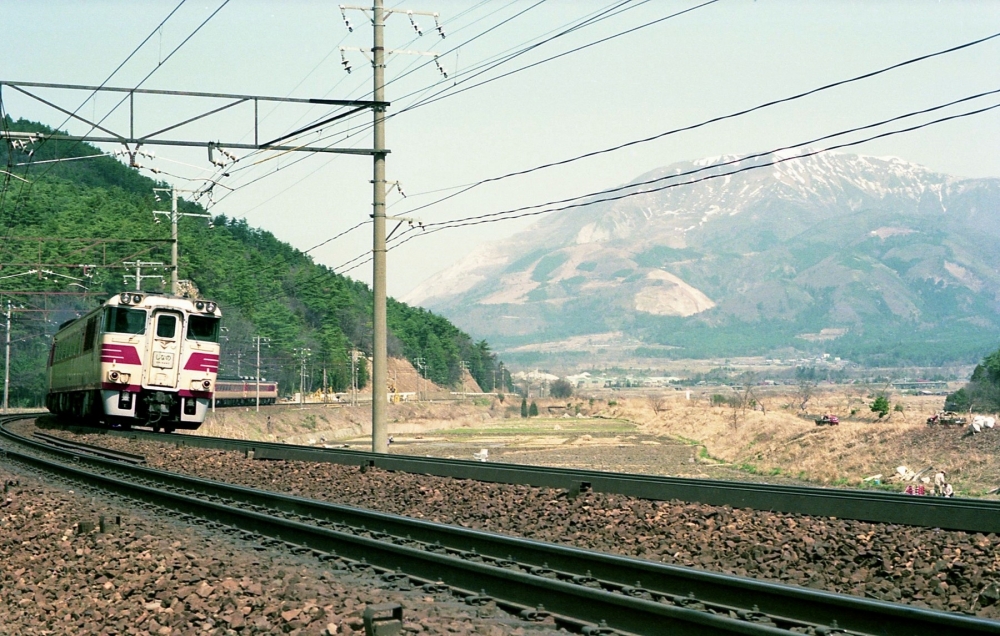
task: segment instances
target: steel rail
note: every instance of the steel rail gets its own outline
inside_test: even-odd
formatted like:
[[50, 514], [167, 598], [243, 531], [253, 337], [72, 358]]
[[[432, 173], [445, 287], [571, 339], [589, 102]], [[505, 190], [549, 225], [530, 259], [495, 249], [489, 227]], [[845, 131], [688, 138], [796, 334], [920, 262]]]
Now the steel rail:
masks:
[[[1000, 634], [1000, 622], [766, 582], [516, 538], [263, 491], [87, 457], [81, 461], [89, 465], [113, 468], [113, 476], [103, 477], [117, 488], [140, 489], [140, 500], [159, 495], [175, 498], [169, 507], [272, 536], [320, 551], [337, 553], [432, 581], [437, 579], [466, 590], [484, 589], [484, 593], [522, 607], [543, 601], [546, 607], [574, 620], [595, 623], [604, 619], [612, 627], [638, 633], [719, 634], [787, 634], [790, 627], [813, 630], [800, 633], [907, 635], [924, 634]], [[275, 510], [288, 518], [275, 519]]]
[[145, 464], [146, 461], [144, 456], [111, 449], [103, 447], [66, 439], [43, 433], [35, 432], [33, 436], [47, 444], [70, 450], [133, 464]]
[[[1000, 533], [1000, 501], [965, 498], [923, 497], [886, 492], [684, 478], [463, 460], [407, 455], [393, 455], [346, 449], [331, 449], [266, 442], [228, 439], [186, 434], [169, 437], [143, 431], [105, 431], [110, 434], [187, 446], [239, 451], [256, 459], [320, 462], [376, 467], [387, 470], [500, 483], [564, 489], [573, 492], [589, 490], [655, 500], [677, 500], [785, 513], [984, 533]], [[100, 432], [101, 429], [70, 427], [74, 431]]]

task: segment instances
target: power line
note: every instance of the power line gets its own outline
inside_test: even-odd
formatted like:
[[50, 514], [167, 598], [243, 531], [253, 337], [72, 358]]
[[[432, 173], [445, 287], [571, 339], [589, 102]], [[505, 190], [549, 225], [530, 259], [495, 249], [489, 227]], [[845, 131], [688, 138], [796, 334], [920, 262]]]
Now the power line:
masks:
[[[999, 108], [999, 104], [949, 116], [897, 130], [885, 132], [862, 139], [835, 145], [790, 157], [784, 157], [722, 173], [712, 174], [679, 183], [672, 183], [656, 188], [627, 193], [611, 197], [576, 203], [556, 208], [536, 209], [588, 197], [636, 187], [668, 179], [672, 179], [743, 162], [821, 141], [897, 121], [909, 117], [934, 111], [985, 96], [1000, 93], [998, 89], [960, 99], [937, 106], [909, 113], [871, 124], [842, 131], [797, 144], [791, 145], [717, 164], [644, 182], [629, 184], [619, 188], [569, 199], [493, 213], [434, 223], [424, 224], [425, 232], [416, 233], [404, 238], [412, 229], [405, 231], [397, 237], [388, 249], [390, 251], [414, 239], [448, 229], [534, 216], [629, 198], [746, 172], [845, 148], [896, 135], [911, 132], [942, 123], [987, 112]], [[333, 269], [335, 274], [343, 275], [371, 261], [370, 254], [363, 253]]]
[[410, 213], [432, 206], [460, 195], [482, 185], [563, 165], [661, 139], [668, 136], [701, 128], [712, 124], [742, 116], [777, 105], [804, 98], [817, 93], [880, 75], [896, 69], [977, 45], [1000, 37], [1000, 32], [989, 36], [936, 52], [923, 55], [873, 71], [831, 83], [786, 97], [770, 101], [751, 107], [705, 120], [698, 123], [673, 129], [650, 136], [556, 161], [478, 181], [455, 193], [406, 211]]
[[[530, 40], [525, 44], [507, 50], [514, 50], [515, 52], [495, 62], [483, 61], [479, 66], [468, 69], [464, 71], [459, 75], [471, 73], [485, 66], [489, 65], [489, 70], [516, 57], [552, 40], [590, 25], [595, 24], [600, 21], [619, 14], [636, 7], [630, 7], [623, 9], [619, 8], [634, 0], [624, 0], [623, 2], [613, 3], [609, 7], [593, 13], [582, 19], [582, 21], [576, 24], [570, 23], [562, 28], [563, 30], [555, 35], [547, 38], [540, 42], [532, 44]], [[449, 53], [493, 30], [506, 23], [522, 15], [528, 11], [540, 5], [545, 0], [541, 0], [533, 5], [485, 31], [471, 38], [464, 43], [446, 52], [442, 55]], [[351, 136], [351, 130], [361, 131], [369, 129], [372, 125], [366, 123], [346, 130], [330, 134], [324, 139], [328, 139], [337, 135], [343, 135], [335, 143], [339, 143]], [[269, 173], [236, 187], [237, 190], [244, 186], [249, 185], [269, 176], [272, 173]], [[436, 84], [430, 86], [403, 96], [401, 99], [432, 89]], [[421, 65], [411, 71], [405, 73], [387, 83], [387, 85], [420, 68], [425, 65]], [[309, 157], [302, 157], [290, 163], [289, 166], [295, 164], [308, 158]], [[317, 169], [303, 177], [297, 183], [319, 170], [322, 166], [321, 164]], [[270, 197], [272, 198], [286, 191], [295, 184]], [[273, 156], [256, 163], [261, 163], [275, 158]], [[644, 0], [640, 4], [634, 6], [640, 6], [651, 0]], [[265, 202], [260, 202], [253, 208], [254, 210]], [[354, 117], [345, 118], [345, 123]], [[238, 168], [230, 172], [238, 171], [245, 168]], [[326, 162], [322, 165], [327, 165], [332, 159], [332, 158]], [[610, 13], [616, 9], [620, 9], [614, 13]], [[388, 115], [388, 119], [396, 115]], [[225, 196], [219, 199], [220, 203], [225, 197]], [[500, 53], [501, 57], [506, 53]], [[252, 164], [251, 167], [258, 164]], [[476, 75], [482, 74], [478, 72]], [[712, 0], [713, 2], [718, 0]]]
[[[146, 75], [134, 88], [138, 89], [181, 48], [195, 35], [223, 8], [232, 0], [224, 0], [215, 11], [214, 11], [203, 21], [179, 44]], [[124, 103], [128, 98], [129, 94], [128, 93], [110, 110], [88, 131], [88, 135], [98, 126], [102, 123]], [[164, 20], [139, 46], [129, 57], [130, 59], [152, 35], [161, 27], [186, 0], [183, 0]], [[19, 190], [17, 207], [12, 215], [11, 224], [12, 224], [17, 211], [20, 207], [26, 197], [30, 195], [32, 183], [28, 185], [28, 192], [23, 197]], [[51, 164], [37, 179], [43, 178], [57, 164]], [[76, 141], [67, 152], [72, 152], [82, 141]], [[110, 75], [101, 86], [93, 91], [98, 92], [111, 79]], [[77, 111], [86, 103], [86, 99], [77, 110]], [[12, 226], [8, 225], [8, 233]], [[63, 124], [69, 121], [69, 117]], [[25, 171], [26, 175], [29, 167]], [[124, 62], [118, 68], [120, 69]]]
[[1000, 103], [990, 106], [941, 118], [906, 128], [874, 135], [863, 139], [831, 146], [792, 157], [779, 158], [772, 161], [741, 168], [733, 171], [709, 175], [680, 183], [674, 183], [655, 188], [572, 204], [561, 207], [530, 211], [514, 215], [513, 210], [474, 216], [442, 222], [424, 224], [429, 233], [442, 229], [494, 222], [544, 214], [614, 201], [674, 188], [732, 175], [837, 150], [900, 134], [911, 132], [934, 125], [987, 112], [1000, 107]]
[[[601, 196], [682, 177], [741, 163], [746, 161], [797, 148], [810, 146], [816, 143], [845, 135], [867, 130], [912, 117], [942, 110], [965, 102], [1000, 93], [1000, 88], [957, 99], [934, 106], [910, 112], [869, 124], [843, 130], [806, 141], [784, 146], [723, 162], [700, 167], [690, 170], [645, 181], [626, 184], [621, 186], [539, 204], [527, 206], [483, 216], [505, 215], [539, 208], [568, 203], [596, 196]], [[442, 222], [425, 224], [428, 228], [449, 222]]]

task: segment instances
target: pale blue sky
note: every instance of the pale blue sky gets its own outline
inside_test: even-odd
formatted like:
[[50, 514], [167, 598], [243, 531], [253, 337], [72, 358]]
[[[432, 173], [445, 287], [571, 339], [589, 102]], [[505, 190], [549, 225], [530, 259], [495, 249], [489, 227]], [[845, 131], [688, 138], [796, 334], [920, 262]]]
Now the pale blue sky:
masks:
[[[1000, 32], [1000, 3], [983, 1], [811, 2], [784, 0], [722, 0], [707, 7], [396, 117], [388, 126], [388, 179], [400, 181], [410, 198], [389, 209], [397, 215], [436, 197], [418, 195], [662, 132]], [[623, 183], [642, 173], [673, 162], [721, 154], [760, 151], [1000, 87], [1000, 39], [749, 116], [575, 164], [485, 186], [416, 215], [429, 222], [546, 201]], [[370, 47], [370, 30], [359, 12], [348, 13], [356, 31], [348, 35], [336, 3], [233, 0], [144, 84], [143, 88], [340, 98], [363, 97], [371, 85], [371, 68], [359, 52], [347, 52], [355, 73], [342, 71], [338, 46]], [[136, 2], [0, 0], [0, 77], [7, 80], [99, 84], [180, 0]], [[371, 197], [371, 160], [366, 157], [321, 155], [291, 166], [289, 156], [243, 170], [222, 182], [234, 186], [282, 168], [215, 205], [214, 212], [243, 218], [304, 250], [368, 217]], [[898, 156], [943, 172], [969, 177], [1000, 176], [1000, 113], [994, 112], [861, 146], [858, 153]], [[530, 1], [387, 0], [387, 6], [440, 12], [448, 38], [435, 38], [432, 19], [417, 17], [426, 35], [416, 40], [405, 14], [390, 18], [386, 34], [387, 47], [444, 52], [531, 5]], [[398, 296], [485, 242], [524, 229], [531, 221], [517, 221], [439, 233], [407, 244], [389, 255], [389, 291]], [[612, 2], [551, 0], [440, 60], [451, 74], [609, 6]], [[621, 15], [552, 42], [497, 68], [499, 73], [695, 5], [698, 1], [636, 0]], [[108, 85], [134, 86], [223, 1], [189, 0]], [[187, 177], [203, 176], [197, 168], [209, 168], [206, 151], [157, 148], [152, 166]], [[192, 127], [189, 135], [233, 141], [248, 133], [248, 110], [236, 110]], [[140, 104], [138, 128], [150, 131], [210, 103], [181, 104], [151, 99]], [[334, 267], [371, 248], [368, 226], [313, 252], [316, 259]], [[412, 102], [402, 96], [441, 81], [433, 66], [427, 66], [389, 85], [390, 114]], [[59, 126], [65, 116], [4, 90], [5, 108], [12, 114]], [[282, 107], [263, 122], [277, 135], [326, 111]], [[391, 80], [422, 59], [400, 54], [391, 58], [386, 77]], [[106, 95], [83, 105], [81, 115], [101, 117], [116, 102]], [[72, 110], [86, 96], [40, 91]], [[367, 127], [341, 145], [371, 146]], [[369, 264], [348, 274], [370, 282]], [[107, 121], [125, 122], [121, 112]]]

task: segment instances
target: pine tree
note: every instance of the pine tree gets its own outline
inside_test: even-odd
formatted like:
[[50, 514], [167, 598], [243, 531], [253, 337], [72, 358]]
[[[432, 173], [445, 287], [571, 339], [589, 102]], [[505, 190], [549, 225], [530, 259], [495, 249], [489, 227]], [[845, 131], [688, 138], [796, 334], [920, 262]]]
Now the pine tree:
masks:
[[538, 407], [535, 401], [532, 401], [529, 408], [528, 413], [529, 417], [538, 417], [539, 413]]
[[528, 407], [527, 403], [526, 398], [522, 398], [520, 413], [522, 418], [528, 418]]

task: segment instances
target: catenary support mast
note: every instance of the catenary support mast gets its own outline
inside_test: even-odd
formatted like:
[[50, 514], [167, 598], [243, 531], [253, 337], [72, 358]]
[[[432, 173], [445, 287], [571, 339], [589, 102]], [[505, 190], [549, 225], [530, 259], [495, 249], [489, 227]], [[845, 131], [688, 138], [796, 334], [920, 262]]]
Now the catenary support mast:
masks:
[[387, 405], [387, 332], [386, 301], [386, 278], [385, 159], [385, 106], [380, 104], [384, 97], [384, 77], [385, 65], [383, 0], [374, 0], [373, 15], [373, 41], [372, 58], [374, 70], [374, 82], [373, 97], [378, 106], [373, 107], [374, 118], [373, 219], [373, 350], [372, 373], [372, 451], [384, 453], [388, 450], [386, 417]]

